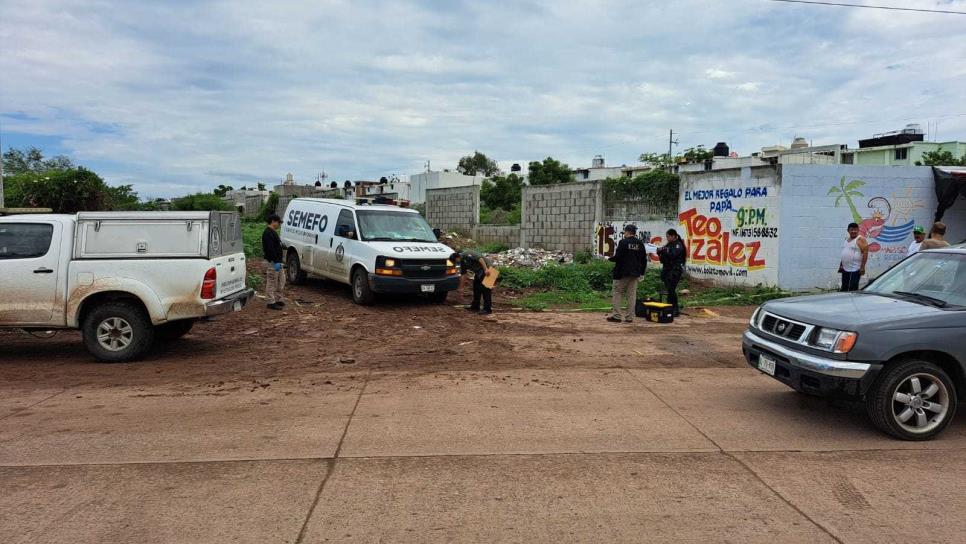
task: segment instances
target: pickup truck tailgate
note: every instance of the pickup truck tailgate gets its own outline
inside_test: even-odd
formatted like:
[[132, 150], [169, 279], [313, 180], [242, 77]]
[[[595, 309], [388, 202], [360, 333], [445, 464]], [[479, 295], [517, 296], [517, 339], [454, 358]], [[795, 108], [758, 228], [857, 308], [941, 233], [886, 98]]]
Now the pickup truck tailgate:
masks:
[[210, 259], [210, 261], [216, 270], [217, 276], [217, 285], [216, 298], [221, 298], [240, 291], [246, 287], [246, 264], [244, 252]]

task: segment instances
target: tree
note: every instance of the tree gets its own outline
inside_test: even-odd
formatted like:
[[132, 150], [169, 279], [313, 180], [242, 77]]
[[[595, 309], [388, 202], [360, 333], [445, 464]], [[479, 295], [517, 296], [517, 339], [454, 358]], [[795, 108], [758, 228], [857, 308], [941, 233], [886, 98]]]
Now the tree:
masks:
[[220, 184], [213, 190], [213, 194], [220, 197], [224, 197], [228, 192], [234, 190], [233, 186]]
[[54, 170], [43, 172], [24, 172], [5, 178], [6, 205], [11, 207], [50, 208], [56, 213], [75, 213], [79, 211], [95, 211], [112, 209], [112, 189], [118, 192], [118, 188], [109, 188], [97, 174], [81, 167], [65, 170]]
[[277, 210], [279, 202], [279, 196], [276, 192], [271, 192], [267, 200], [261, 207], [257, 215], [258, 219], [262, 221], [266, 221], [270, 215], [283, 212]]
[[10, 148], [2, 154], [4, 176], [12, 176], [24, 173], [42, 173], [54, 170], [67, 170], [75, 168], [74, 164], [67, 156], [58, 155], [50, 159], [45, 159], [41, 150], [32, 146], [21, 149]]
[[633, 178], [625, 176], [618, 178], [608, 178], [604, 183], [608, 195], [619, 200], [640, 200], [651, 204], [656, 208], [664, 210], [677, 210], [680, 182], [679, 176], [662, 169], [654, 169], [638, 175]]
[[549, 157], [548, 157], [541, 162], [533, 161], [529, 163], [528, 170], [529, 174], [528, 177], [530, 185], [548, 185], [573, 181], [573, 173], [568, 165]]
[[507, 176], [496, 176], [488, 180], [484, 180], [481, 186], [480, 197], [484, 206], [490, 209], [500, 209], [509, 211], [515, 206], [519, 206], [522, 201], [522, 196], [523, 178], [515, 174], [511, 174]]
[[114, 187], [107, 186], [108, 200], [108, 206], [109, 210], [128, 211], [138, 210], [143, 208], [138, 195], [133, 189], [133, 185], [122, 185]]
[[457, 170], [466, 175], [474, 175], [481, 174], [487, 177], [494, 176], [500, 172], [496, 162], [479, 151], [475, 151], [473, 155], [464, 156], [459, 161]]
[[171, 202], [171, 210], [176, 211], [229, 211], [233, 209], [232, 204], [222, 199], [224, 198], [213, 193], [198, 193], [174, 199]]
[[639, 162], [650, 164], [656, 167], [670, 166], [671, 165], [692, 162], [702, 162], [713, 158], [713, 150], [706, 149], [702, 144], [697, 146], [686, 148], [682, 154], [676, 155], [669, 160], [669, 155], [666, 153], [661, 154], [657, 153], [642, 153], [639, 158]]
[[963, 157], [956, 159], [951, 152], [944, 150], [940, 147], [935, 151], [923, 152], [921, 161], [916, 161], [915, 165], [922, 166], [966, 166], [966, 153]]

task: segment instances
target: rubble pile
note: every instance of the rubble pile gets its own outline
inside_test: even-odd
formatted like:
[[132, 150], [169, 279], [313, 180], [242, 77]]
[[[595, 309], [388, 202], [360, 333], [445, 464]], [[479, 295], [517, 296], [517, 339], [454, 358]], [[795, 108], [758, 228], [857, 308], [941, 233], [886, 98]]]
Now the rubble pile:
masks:
[[477, 247], [477, 242], [468, 237], [456, 232], [445, 232], [440, 235], [439, 242], [449, 247], [458, 252]]
[[515, 248], [500, 253], [488, 254], [487, 257], [495, 267], [513, 267], [540, 268], [550, 263], [564, 264], [573, 263], [573, 254], [563, 251], [552, 251], [535, 248]]

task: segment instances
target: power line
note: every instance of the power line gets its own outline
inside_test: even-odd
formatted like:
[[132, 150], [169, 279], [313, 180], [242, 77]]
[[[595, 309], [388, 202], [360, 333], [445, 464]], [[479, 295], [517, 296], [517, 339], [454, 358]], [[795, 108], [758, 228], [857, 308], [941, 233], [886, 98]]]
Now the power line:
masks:
[[809, 4], [829, 6], [847, 7], [872, 9], [915, 12], [930, 13], [947, 14], [966, 15], [966, 12], [961, 11], [941, 10], [913, 8], [909, 8], [890, 6], [884, 6], [829, 2], [813, 0], [767, 0], [774, 2]]

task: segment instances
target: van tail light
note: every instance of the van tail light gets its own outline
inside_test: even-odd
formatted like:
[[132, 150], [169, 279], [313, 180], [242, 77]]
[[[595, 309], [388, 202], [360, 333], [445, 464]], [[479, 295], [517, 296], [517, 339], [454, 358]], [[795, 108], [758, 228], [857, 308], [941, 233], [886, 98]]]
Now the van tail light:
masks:
[[202, 285], [200, 296], [203, 299], [214, 299], [216, 294], [217, 272], [215, 268], [210, 268], [205, 274]]

